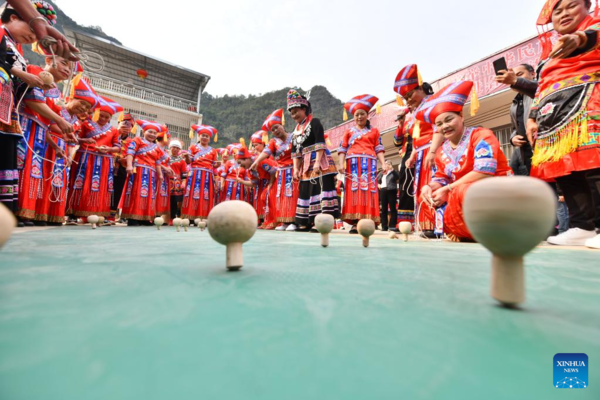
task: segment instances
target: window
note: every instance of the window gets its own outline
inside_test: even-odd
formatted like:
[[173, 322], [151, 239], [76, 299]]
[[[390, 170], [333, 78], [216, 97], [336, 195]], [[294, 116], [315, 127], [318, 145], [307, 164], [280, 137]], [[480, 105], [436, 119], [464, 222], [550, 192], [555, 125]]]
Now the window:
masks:
[[512, 125], [505, 126], [493, 129], [493, 131], [499, 141], [501, 145], [501, 148], [505, 155], [508, 161], [512, 156], [514, 148], [510, 142], [510, 138], [513, 130]]

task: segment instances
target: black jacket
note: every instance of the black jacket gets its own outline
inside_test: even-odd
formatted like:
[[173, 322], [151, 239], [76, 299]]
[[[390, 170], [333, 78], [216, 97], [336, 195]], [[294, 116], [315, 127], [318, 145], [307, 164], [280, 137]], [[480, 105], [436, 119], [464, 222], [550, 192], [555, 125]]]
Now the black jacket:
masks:
[[513, 131], [511, 135], [511, 139], [518, 134], [517, 125], [517, 117], [518, 97], [523, 97], [523, 103], [524, 113], [523, 117], [526, 126], [535, 95], [538, 86], [538, 82], [534, 80], [529, 80], [519, 77], [516, 82], [511, 88], [519, 93], [513, 102], [510, 109], [510, 115], [513, 128]]
[[[398, 190], [399, 173], [395, 170], [392, 170], [390, 174], [387, 179], [387, 185], [386, 187], [381, 189], [382, 190]], [[383, 176], [383, 171], [378, 174], [377, 180], [379, 185], [381, 185]]]

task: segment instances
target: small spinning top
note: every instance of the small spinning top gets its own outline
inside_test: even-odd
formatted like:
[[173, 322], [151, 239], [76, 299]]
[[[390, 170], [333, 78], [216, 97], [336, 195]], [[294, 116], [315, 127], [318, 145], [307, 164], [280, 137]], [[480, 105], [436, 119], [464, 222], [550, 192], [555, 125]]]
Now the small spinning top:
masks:
[[187, 219], [182, 219], [182, 225], [184, 229], [185, 232], [188, 232], [188, 228], [190, 225], [190, 220], [186, 218]]
[[178, 233], [179, 231], [180, 233], [180, 228], [182, 225], [182, 219], [180, 218], [176, 218], [174, 219], [173, 220], [173, 226], [175, 226]]
[[87, 221], [92, 224], [92, 229], [96, 229], [97, 225], [99, 221], [99, 217], [96, 215], [91, 215], [87, 217]]
[[395, 232], [391, 231], [390, 231], [388, 235], [388, 238], [394, 240], [395, 240], [399, 239], [398, 235]]
[[194, 221], [195, 226], [199, 227], [199, 224], [201, 220], [200, 218], [196, 218]]
[[0, 249], [7, 242], [11, 235], [17, 223], [16, 219], [6, 206], [0, 203]]
[[164, 223], [165, 222], [163, 218], [161, 217], [157, 217], [154, 219], [154, 223], [157, 228], [157, 230], [160, 230], [161, 227]]
[[329, 234], [333, 229], [335, 222], [334, 217], [329, 214], [320, 214], [315, 217], [314, 221], [315, 227], [321, 235], [321, 247], [329, 247]]
[[369, 247], [369, 237], [374, 234], [376, 228], [373, 220], [367, 219], [363, 219], [358, 222], [357, 227], [358, 232], [363, 238], [363, 247]]
[[98, 219], [98, 227], [101, 227], [105, 222], [105, 217], [103, 216], [99, 216]]
[[408, 236], [412, 231], [412, 225], [411, 223], [407, 221], [402, 221], [404, 222], [400, 222], [399, 227], [400, 232], [403, 234], [403, 238], [404, 242], [407, 242], [408, 240]]
[[51, 86], [55, 83], [53, 75], [50, 72], [46, 71], [41, 71], [38, 76], [46, 86]]
[[242, 201], [234, 200], [221, 203], [212, 209], [208, 217], [208, 227], [209, 233], [214, 240], [221, 244], [226, 246], [226, 268], [232, 271], [236, 271], [242, 268], [243, 264], [243, 251], [242, 244], [248, 241], [254, 234], [257, 228], [258, 221], [258, 217], [253, 207], [247, 203]]
[[207, 228], [207, 221], [201, 220], [198, 225], [200, 230], [203, 231]]
[[513, 307], [525, 301], [525, 286], [523, 256], [537, 246], [552, 230], [556, 216], [556, 198], [549, 185], [540, 180], [528, 177], [496, 177], [482, 180], [475, 183], [467, 190], [463, 205], [464, 216], [468, 228], [475, 239], [493, 253], [491, 280], [491, 296], [507, 307]]

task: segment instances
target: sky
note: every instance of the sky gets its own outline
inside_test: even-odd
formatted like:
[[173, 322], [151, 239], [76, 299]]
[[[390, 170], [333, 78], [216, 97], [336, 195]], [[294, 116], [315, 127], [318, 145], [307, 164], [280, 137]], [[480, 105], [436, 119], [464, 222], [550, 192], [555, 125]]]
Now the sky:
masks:
[[163, 1], [103, 0], [82, 8], [82, 0], [55, 0], [59, 7], [81, 25], [100, 25], [105, 33], [116, 38], [126, 46], [141, 52], [211, 76], [206, 91], [214, 95], [262, 94], [290, 86], [308, 89], [316, 85], [326, 86], [333, 95], [344, 101], [361, 94], [373, 94], [384, 102], [394, 99], [393, 84], [397, 73], [407, 64], [417, 63], [425, 81], [432, 81], [519, 42], [536, 35], [535, 21], [545, 0], [427, 0], [377, 0], [373, 1], [343, 0], [225, 0], [199, 1], [179, 0]]

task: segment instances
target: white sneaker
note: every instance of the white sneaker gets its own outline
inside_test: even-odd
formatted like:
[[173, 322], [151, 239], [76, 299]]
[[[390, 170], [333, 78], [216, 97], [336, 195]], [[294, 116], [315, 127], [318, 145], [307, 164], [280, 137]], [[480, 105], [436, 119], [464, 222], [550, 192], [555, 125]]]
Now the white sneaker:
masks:
[[284, 231], [288, 228], [289, 224], [283, 224], [275, 228], [276, 231]]
[[589, 239], [585, 242], [585, 246], [595, 249], [600, 249], [600, 233], [593, 238]]
[[572, 228], [556, 236], [552, 236], [547, 239], [547, 243], [555, 245], [572, 246], [586, 246], [586, 240], [593, 238], [596, 236], [595, 230], [588, 231], [578, 228]]
[[285, 230], [288, 231], [293, 232], [291, 231], [295, 231], [297, 230], [297, 226], [296, 225], [292, 223], [293, 224], [289, 224]]

